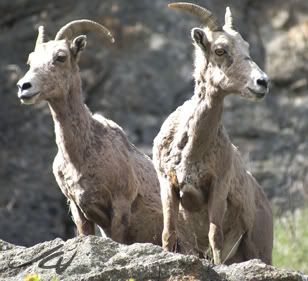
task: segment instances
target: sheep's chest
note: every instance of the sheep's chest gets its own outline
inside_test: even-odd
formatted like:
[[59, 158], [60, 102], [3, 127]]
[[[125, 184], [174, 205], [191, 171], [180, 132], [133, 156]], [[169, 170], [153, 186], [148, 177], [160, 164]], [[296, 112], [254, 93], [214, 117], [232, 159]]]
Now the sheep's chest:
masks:
[[207, 250], [209, 245], [208, 236], [209, 229], [208, 212], [207, 203], [197, 212], [190, 212], [181, 207], [180, 207], [177, 227], [181, 250], [186, 254], [199, 254], [200, 252], [205, 253]]
[[80, 181], [82, 177], [82, 173], [75, 168], [71, 163], [67, 162], [58, 154], [55, 159], [54, 161], [53, 168], [53, 172], [57, 182], [62, 192], [68, 199], [72, 199], [75, 197], [75, 193], [79, 191], [82, 187], [80, 185]]
[[200, 163], [191, 163], [188, 165], [179, 165], [174, 169], [169, 172], [169, 178], [173, 184], [180, 199], [181, 204], [184, 209], [190, 212], [197, 212], [201, 210], [208, 201], [208, 197], [209, 189], [211, 185], [212, 178], [206, 165], [200, 167]]

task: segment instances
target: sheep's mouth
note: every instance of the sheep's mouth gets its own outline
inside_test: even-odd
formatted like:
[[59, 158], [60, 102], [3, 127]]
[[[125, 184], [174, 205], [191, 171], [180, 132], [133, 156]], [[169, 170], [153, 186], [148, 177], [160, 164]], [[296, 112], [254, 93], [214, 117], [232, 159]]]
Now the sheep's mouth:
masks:
[[266, 91], [264, 92], [258, 92], [249, 87], [246, 88], [249, 90], [250, 94], [251, 94], [257, 99], [263, 99], [265, 96], [267, 92]]
[[39, 96], [40, 92], [33, 92], [35, 93], [31, 93], [23, 94], [19, 95], [19, 99], [20, 99], [22, 103], [27, 104], [32, 103], [32, 100], [33, 102], [35, 98]]

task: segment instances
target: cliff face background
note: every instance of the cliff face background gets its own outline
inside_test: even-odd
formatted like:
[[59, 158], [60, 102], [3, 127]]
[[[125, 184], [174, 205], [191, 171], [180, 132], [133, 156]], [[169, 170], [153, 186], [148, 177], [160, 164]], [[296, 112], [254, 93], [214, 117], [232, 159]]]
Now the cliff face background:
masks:
[[[193, 66], [193, 49], [190, 37], [190, 29], [201, 24], [195, 17], [166, 8], [169, 1], [160, 0], [65, 1], [17, 0], [13, 1], [1, 0], [0, 5], [0, 220], [0, 238], [12, 243], [28, 246], [57, 237], [66, 238], [74, 237], [74, 229], [65, 199], [57, 185], [52, 173], [52, 163], [57, 150], [54, 138], [53, 125], [48, 107], [45, 103], [34, 106], [22, 106], [17, 97], [16, 81], [27, 71], [26, 63], [28, 54], [33, 50], [37, 34], [37, 27], [42, 24], [46, 27], [49, 37], [53, 38], [61, 26], [74, 19], [87, 18], [100, 22], [109, 28], [115, 36], [116, 42], [113, 46], [107, 45], [92, 34], [88, 34], [88, 44], [80, 63], [85, 101], [93, 112], [99, 112], [121, 125], [134, 144], [150, 155], [152, 142], [165, 118], [179, 105], [193, 94], [192, 70]], [[270, 76], [272, 83], [270, 93], [263, 102], [253, 103], [235, 96], [225, 99], [224, 123], [234, 144], [240, 148], [249, 168], [263, 187], [278, 213], [304, 206], [308, 196], [308, 144], [307, 140], [308, 126], [308, 0], [284, 0], [267, 1], [247, 0], [220, 1], [214, 0], [196, 2], [208, 8], [223, 22], [226, 5], [231, 7], [236, 27], [250, 44], [252, 57]]]

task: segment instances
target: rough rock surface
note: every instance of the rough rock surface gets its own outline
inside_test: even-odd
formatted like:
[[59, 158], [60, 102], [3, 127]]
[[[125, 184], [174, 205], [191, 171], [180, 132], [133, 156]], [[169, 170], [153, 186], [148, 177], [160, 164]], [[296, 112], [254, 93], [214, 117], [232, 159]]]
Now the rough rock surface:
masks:
[[[45, 103], [32, 107], [21, 106], [16, 95], [16, 81], [26, 70], [27, 56], [34, 46], [38, 25], [44, 24], [51, 39], [62, 25], [73, 19], [88, 18], [104, 23], [115, 34], [116, 44], [112, 46], [107, 45], [91, 34], [80, 64], [86, 103], [94, 111], [99, 111], [122, 126], [135, 144], [149, 152], [154, 138], [167, 115], [192, 94], [192, 47], [189, 33], [192, 27], [199, 26], [200, 22], [189, 15], [168, 9], [166, 0], [133, 0], [49, 1], [33, 0], [0, 0], [0, 63], [0, 95], [0, 238], [19, 245], [31, 245], [57, 237], [68, 238], [73, 236], [73, 227], [64, 198], [56, 184], [51, 169], [56, 150], [50, 113]], [[225, 124], [234, 143], [239, 146], [252, 171], [275, 204], [290, 209], [303, 205], [308, 195], [307, 185], [308, 181], [308, 144], [306, 140], [308, 123], [304, 117], [308, 115], [307, 73], [307, 29], [302, 25], [308, 18], [308, 0], [291, 1], [285, 0], [266, 1], [248, 0], [231, 0], [227, 2], [232, 8], [236, 25], [252, 47], [252, 57], [261, 65], [265, 65], [272, 79], [272, 89], [265, 101], [257, 104], [245, 101], [237, 97], [227, 98], [224, 116]], [[196, 2], [209, 7], [222, 21], [226, 5], [224, 1], [201, 0]]]
[[74, 238], [65, 242], [60, 239], [42, 243], [29, 248], [16, 246], [0, 240], [0, 280], [11, 281], [23, 280], [27, 275], [36, 273], [44, 280], [51, 280], [52, 277], [56, 277], [60, 280], [71, 281], [99, 281], [106, 280], [113, 281], [133, 279], [138, 280], [183, 280], [224, 281], [307, 281], [308, 277], [294, 271], [281, 269], [266, 265], [258, 260], [254, 260], [229, 266], [213, 266], [205, 260], [201, 260], [196, 257], [164, 252], [161, 247], [150, 244], [135, 244], [128, 246], [119, 244], [109, 239], [92, 236]]

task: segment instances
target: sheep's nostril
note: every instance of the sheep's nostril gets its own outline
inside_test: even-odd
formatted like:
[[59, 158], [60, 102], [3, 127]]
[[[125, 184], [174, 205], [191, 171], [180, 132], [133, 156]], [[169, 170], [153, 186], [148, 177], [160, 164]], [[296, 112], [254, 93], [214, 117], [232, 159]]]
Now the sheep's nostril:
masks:
[[26, 90], [32, 87], [31, 83], [27, 82], [26, 82], [22, 84], [21, 89], [22, 90]]
[[261, 79], [257, 79], [257, 81], [256, 81], [258, 85], [263, 87], [266, 88], [268, 87], [268, 79], [263, 78]]

